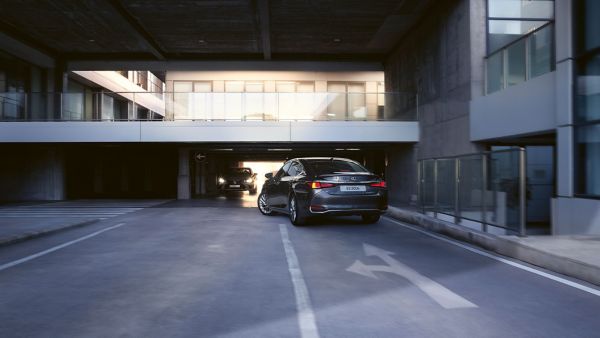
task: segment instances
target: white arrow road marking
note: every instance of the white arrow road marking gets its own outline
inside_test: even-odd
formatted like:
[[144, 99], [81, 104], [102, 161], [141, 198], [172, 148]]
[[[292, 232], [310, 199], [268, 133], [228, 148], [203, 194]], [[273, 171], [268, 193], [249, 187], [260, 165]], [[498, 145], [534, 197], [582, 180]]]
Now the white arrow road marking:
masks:
[[279, 224], [280, 233], [283, 244], [289, 271], [293, 284], [296, 301], [301, 338], [319, 338], [319, 334], [307, 287], [299, 264], [298, 259], [288, 234], [286, 226], [283, 224]]
[[363, 243], [363, 248], [366, 256], [377, 256], [388, 265], [366, 265], [357, 259], [351, 266], [346, 269], [347, 271], [359, 274], [370, 278], [379, 279], [373, 272], [385, 272], [395, 274], [405, 278], [415, 285], [422, 291], [444, 308], [448, 309], [467, 308], [474, 308], [478, 306], [455, 293], [438, 283], [420, 274], [411, 268], [391, 257], [394, 253], [382, 249], [365, 243]]

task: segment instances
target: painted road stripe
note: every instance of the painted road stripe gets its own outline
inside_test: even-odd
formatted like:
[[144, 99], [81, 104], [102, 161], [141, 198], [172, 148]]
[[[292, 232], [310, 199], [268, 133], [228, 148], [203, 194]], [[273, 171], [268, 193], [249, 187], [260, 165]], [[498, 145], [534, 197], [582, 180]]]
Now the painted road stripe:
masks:
[[436, 234], [430, 232], [395, 220], [388, 217], [384, 217], [385, 219], [404, 227], [421, 233], [426, 235], [462, 248], [472, 252], [492, 259], [537, 275], [550, 279], [563, 284], [600, 297], [600, 290], [595, 289], [569, 280], [522, 264], [506, 259], [494, 254], [481, 250], [469, 246]]
[[1, 265], [0, 266], [0, 271], [13, 267], [40, 257], [56, 251], [69, 246], [88, 239], [96, 236], [103, 233], [120, 227], [127, 223], [120, 223], [115, 225], [114, 225], [95, 232], [79, 238], [59, 245], [43, 251], [36, 253], [14, 261]]
[[296, 300], [298, 320], [302, 338], [318, 338], [319, 334], [307, 287], [294, 249], [290, 240], [286, 226], [283, 224], [279, 224], [280, 233], [283, 244], [288, 266], [288, 268], [292, 281]]

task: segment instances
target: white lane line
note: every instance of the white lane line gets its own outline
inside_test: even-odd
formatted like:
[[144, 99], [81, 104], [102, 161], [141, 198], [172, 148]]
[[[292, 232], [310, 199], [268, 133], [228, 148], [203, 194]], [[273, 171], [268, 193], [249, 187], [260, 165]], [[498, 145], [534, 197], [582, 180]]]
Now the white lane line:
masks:
[[318, 338], [319, 334], [307, 287], [294, 249], [290, 240], [286, 226], [283, 224], [279, 224], [280, 233], [283, 244], [288, 266], [288, 269], [292, 280], [296, 301], [299, 325], [302, 338]]
[[87, 235], [65, 243], [59, 245], [43, 251], [36, 253], [14, 261], [1, 265], [0, 266], [0, 271], [2, 271], [9, 268], [32, 260], [56, 251], [69, 246], [88, 239], [96, 236], [100, 234], [120, 227], [127, 223], [120, 223], [113, 226], [108, 227], [103, 229]]
[[516, 262], [509, 260], [488, 252], [474, 248], [436, 234], [403, 223], [395, 220], [388, 217], [384, 217], [385, 219], [404, 227], [421, 233], [426, 235], [462, 248], [472, 252], [492, 259], [537, 275], [550, 279], [563, 284], [600, 297], [600, 290], [595, 289], [569, 280], [561, 277], [550, 274]]

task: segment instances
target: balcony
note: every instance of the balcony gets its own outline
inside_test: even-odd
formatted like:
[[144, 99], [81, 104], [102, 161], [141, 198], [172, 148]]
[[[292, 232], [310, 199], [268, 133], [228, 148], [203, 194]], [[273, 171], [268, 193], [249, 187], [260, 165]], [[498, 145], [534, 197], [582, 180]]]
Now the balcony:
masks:
[[160, 94], [147, 92], [95, 92], [73, 93], [0, 93], [0, 121], [131, 121], [150, 120], [173, 121], [417, 121], [416, 95], [407, 93], [334, 93], [330, 92], [292, 93], [224, 93], [172, 92]]
[[521, 83], [550, 72], [554, 70], [554, 24], [551, 22], [536, 29], [489, 55], [486, 59], [486, 94], [490, 94]]
[[0, 93], [0, 142], [417, 142], [419, 137], [416, 96], [404, 93], [165, 93], [160, 99], [153, 93], [137, 93], [92, 92], [84, 93]]

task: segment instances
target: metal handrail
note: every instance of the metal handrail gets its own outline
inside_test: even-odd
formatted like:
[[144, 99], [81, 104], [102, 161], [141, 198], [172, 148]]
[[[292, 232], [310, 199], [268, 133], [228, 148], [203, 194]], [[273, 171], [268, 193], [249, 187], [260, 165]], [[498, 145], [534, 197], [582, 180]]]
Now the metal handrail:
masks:
[[[496, 50], [488, 54], [484, 57], [484, 59], [488, 59], [493, 56], [500, 52], [507, 49], [513, 45], [516, 44], [522, 40], [529, 38], [532, 35], [536, 33], [549, 26], [554, 24], [554, 20], [553, 22], [552, 20], [539, 27], [535, 28], [535, 29], [503, 46]], [[538, 20], [541, 21], [547, 21], [545, 20]]]

